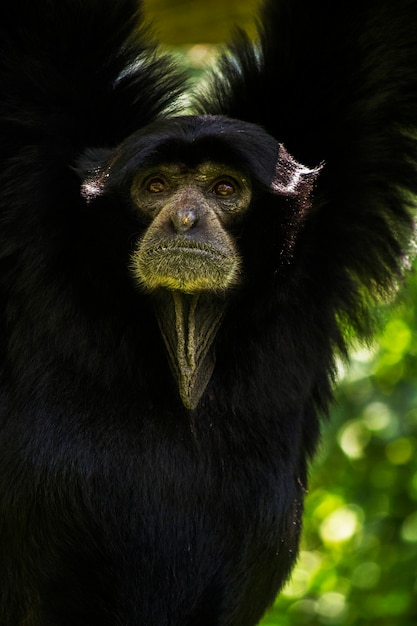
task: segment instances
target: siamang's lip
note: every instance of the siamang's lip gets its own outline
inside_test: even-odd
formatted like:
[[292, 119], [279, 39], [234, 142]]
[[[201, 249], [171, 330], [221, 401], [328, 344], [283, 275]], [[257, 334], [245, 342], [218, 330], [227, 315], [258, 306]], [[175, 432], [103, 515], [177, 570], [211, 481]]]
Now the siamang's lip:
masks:
[[175, 240], [165, 243], [163, 242], [158, 244], [158, 246], [149, 248], [145, 251], [147, 255], [154, 255], [163, 254], [169, 251], [172, 252], [177, 252], [183, 254], [192, 254], [199, 255], [210, 258], [214, 260], [224, 260], [228, 259], [228, 255], [223, 251], [203, 243], [183, 239], [179, 240]]

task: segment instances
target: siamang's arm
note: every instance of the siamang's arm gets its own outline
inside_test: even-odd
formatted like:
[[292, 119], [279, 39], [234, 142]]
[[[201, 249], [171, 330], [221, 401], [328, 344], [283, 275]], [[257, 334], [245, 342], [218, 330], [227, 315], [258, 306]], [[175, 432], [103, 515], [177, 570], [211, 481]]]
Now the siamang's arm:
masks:
[[259, 44], [249, 47], [245, 35], [240, 34], [220, 59], [220, 69], [213, 72], [207, 90], [197, 105], [198, 112], [221, 113], [260, 124], [286, 147], [300, 161], [310, 166], [325, 162], [318, 181], [312, 210], [298, 241], [297, 258], [305, 276], [309, 275], [310, 306], [320, 308], [323, 298], [331, 303], [336, 319], [347, 319], [361, 332], [367, 331], [369, 297], [386, 291], [404, 269], [409, 242], [413, 237], [411, 194], [417, 193], [417, 3], [413, 0], [342, 0], [336, 3], [330, 0], [267, 0], [263, 9]]
[[15, 149], [20, 140], [22, 145], [39, 144], [44, 136], [51, 154], [55, 138], [61, 160], [79, 154], [87, 146], [115, 146], [131, 133], [147, 124], [159, 114], [172, 106], [181, 88], [183, 77], [173, 69], [171, 62], [162, 55], [155, 54], [155, 47], [143, 27], [139, 0], [36, 0], [3, 0], [0, 5], [0, 91], [9, 96], [2, 102], [1, 119], [1, 136], [5, 157], [8, 153], [8, 145]]

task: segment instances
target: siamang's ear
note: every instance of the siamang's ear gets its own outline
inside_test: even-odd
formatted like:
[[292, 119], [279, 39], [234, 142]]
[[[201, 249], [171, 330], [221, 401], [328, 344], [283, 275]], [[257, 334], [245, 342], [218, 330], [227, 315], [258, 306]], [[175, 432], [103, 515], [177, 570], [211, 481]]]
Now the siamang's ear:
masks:
[[104, 191], [109, 178], [110, 168], [114, 159], [114, 152], [107, 149], [90, 149], [79, 159], [75, 169], [81, 180], [81, 195], [88, 203], [99, 197]]
[[290, 196], [298, 196], [301, 200], [306, 201], [309, 197], [313, 189], [314, 184], [323, 166], [322, 164], [313, 169], [308, 168], [300, 163], [290, 155], [284, 146], [280, 143], [277, 162], [274, 176], [270, 184], [270, 189], [275, 193], [279, 195]]
[[283, 196], [288, 199], [288, 212], [282, 225], [284, 234], [284, 243], [281, 253], [281, 262], [283, 266], [291, 263], [300, 230], [311, 206], [313, 188], [316, 180], [324, 164], [312, 169], [304, 166], [291, 156], [282, 144], [280, 144], [274, 175], [269, 187], [273, 194]]

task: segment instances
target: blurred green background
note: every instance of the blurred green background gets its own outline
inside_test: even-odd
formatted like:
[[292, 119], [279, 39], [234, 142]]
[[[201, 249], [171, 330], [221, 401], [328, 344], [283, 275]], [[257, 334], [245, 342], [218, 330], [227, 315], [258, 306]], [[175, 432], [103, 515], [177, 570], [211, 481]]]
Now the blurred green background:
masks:
[[[305, 624], [341, 626], [417, 626], [417, 279], [414, 273], [400, 297], [399, 305], [390, 312], [384, 331], [370, 349], [358, 348], [348, 369], [340, 369], [340, 383], [330, 421], [324, 425], [321, 449], [311, 469], [300, 558], [290, 581], [272, 609], [262, 621], [262, 626], [301, 626]], [[203, 64], [210, 64], [215, 46], [227, 40], [236, 23], [253, 33], [257, 0], [145, 0], [145, 12], [154, 24], [154, 32], [161, 41], [185, 54], [187, 62], [198, 72]]]
[[337, 625], [374, 626], [412, 626], [417, 624], [417, 297], [417, 265], [399, 304], [390, 314], [383, 333], [376, 341], [371, 350], [362, 349], [354, 353], [350, 367], [340, 372], [340, 383], [329, 423], [325, 424], [321, 449], [311, 468], [300, 559], [290, 582], [278, 599], [275, 606], [262, 622], [263, 626]]

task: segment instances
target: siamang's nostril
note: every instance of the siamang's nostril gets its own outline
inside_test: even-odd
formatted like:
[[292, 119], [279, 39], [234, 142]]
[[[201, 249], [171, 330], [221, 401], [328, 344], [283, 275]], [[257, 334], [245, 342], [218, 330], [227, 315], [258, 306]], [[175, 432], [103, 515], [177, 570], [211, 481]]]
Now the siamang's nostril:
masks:
[[173, 224], [174, 228], [177, 233], [184, 233], [193, 228], [198, 220], [198, 212], [193, 208], [182, 208], [177, 211], [171, 215], [171, 220]]

